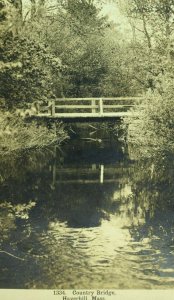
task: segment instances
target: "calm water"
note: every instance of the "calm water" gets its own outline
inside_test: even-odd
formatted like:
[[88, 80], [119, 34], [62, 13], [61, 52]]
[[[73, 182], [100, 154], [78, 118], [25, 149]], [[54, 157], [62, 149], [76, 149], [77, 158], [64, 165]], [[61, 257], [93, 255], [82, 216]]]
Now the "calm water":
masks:
[[111, 288], [115, 289], [134, 288], [174, 288], [174, 202], [173, 169], [172, 160], [163, 158], [153, 161], [139, 162], [133, 155], [129, 155], [127, 149], [112, 134], [108, 137], [104, 132], [93, 132], [92, 128], [77, 138], [69, 141], [60, 148], [56, 147], [39, 152], [34, 152], [23, 155], [17, 161], [12, 158], [1, 160], [0, 167], [1, 174], [0, 179], [1, 184], [0, 203], [0, 227], [1, 231], [0, 242], [0, 288], [63, 288], [67, 289], [76, 288]]

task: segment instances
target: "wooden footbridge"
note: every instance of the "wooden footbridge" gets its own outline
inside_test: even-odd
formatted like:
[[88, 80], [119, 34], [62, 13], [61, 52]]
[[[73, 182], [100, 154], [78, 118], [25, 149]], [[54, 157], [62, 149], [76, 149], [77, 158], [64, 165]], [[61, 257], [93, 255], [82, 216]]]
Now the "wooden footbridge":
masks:
[[48, 101], [45, 106], [42, 104], [38, 105], [36, 116], [38, 117], [51, 118], [64, 119], [62, 120], [68, 119], [72, 120], [73, 119], [103, 119], [116, 118], [120, 118], [128, 116], [134, 117], [136, 114], [131, 108], [142, 101], [143, 97], [117, 97], [115, 98], [60, 98]]

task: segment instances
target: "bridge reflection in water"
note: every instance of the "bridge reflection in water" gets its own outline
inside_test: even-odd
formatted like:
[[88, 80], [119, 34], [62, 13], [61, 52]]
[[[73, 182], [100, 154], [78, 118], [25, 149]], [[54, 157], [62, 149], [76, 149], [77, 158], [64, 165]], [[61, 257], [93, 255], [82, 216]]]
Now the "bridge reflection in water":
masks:
[[109, 165], [99, 164], [85, 165], [82, 167], [67, 166], [59, 167], [61, 166], [56, 166], [56, 162], [51, 168], [52, 168], [52, 175], [53, 180], [52, 185], [54, 186], [59, 183], [74, 184], [98, 184], [120, 182], [121, 180], [120, 175], [123, 174], [123, 168], [125, 172], [125, 168], [122, 167], [117, 165]]
[[[63, 152], [58, 148], [60, 147], [55, 147], [54, 152], [54, 159], [50, 165], [51, 186], [52, 186], [53, 190], [57, 185], [62, 184], [66, 185], [70, 184], [77, 185], [94, 185], [101, 186], [107, 184], [118, 185], [124, 182], [127, 177], [130, 168], [131, 162], [128, 158], [123, 161], [122, 158], [123, 153], [121, 148], [115, 145], [115, 142], [111, 140], [109, 141], [103, 139], [101, 144], [97, 146], [93, 141], [89, 143], [85, 140], [80, 141], [82, 145], [79, 148], [79, 140], [73, 140], [71, 149], [67, 144], [67, 150], [65, 145]], [[98, 150], [96, 154], [96, 146]]]

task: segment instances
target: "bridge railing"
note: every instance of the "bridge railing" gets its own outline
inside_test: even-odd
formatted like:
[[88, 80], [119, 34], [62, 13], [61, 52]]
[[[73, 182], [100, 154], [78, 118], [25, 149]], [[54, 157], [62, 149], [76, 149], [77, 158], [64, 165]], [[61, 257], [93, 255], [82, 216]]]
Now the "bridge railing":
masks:
[[142, 101], [143, 97], [117, 97], [115, 98], [60, 98], [48, 101], [47, 105], [43, 106], [40, 106], [38, 113], [39, 115], [55, 117], [63, 116], [61, 117], [76, 116], [82, 116], [82, 114], [88, 116], [101, 116], [110, 115], [121, 112], [123, 113], [127, 111], [132, 107], [138, 103]]

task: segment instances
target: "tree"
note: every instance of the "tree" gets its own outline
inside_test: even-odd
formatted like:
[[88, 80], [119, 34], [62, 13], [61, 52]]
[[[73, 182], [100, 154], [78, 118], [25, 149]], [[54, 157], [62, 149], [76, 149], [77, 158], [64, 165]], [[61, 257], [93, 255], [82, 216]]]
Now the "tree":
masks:
[[93, 95], [99, 95], [99, 86], [104, 72], [106, 71], [105, 64], [102, 59], [100, 42], [106, 26], [107, 26], [107, 20], [99, 15], [100, 10], [95, 6], [94, 1], [80, 0], [73, 1], [69, 0], [67, 1], [62, 1], [61, 6], [57, 6], [57, 11], [55, 11], [54, 15], [51, 15], [45, 11], [45, 14], [41, 21], [43, 25], [42, 28], [36, 24], [36, 31], [35, 40], [43, 39], [49, 47], [50, 51], [56, 56], [61, 58], [62, 63], [65, 67], [62, 72], [61, 83], [60, 83], [59, 78], [55, 76], [53, 81], [57, 96], [66, 95], [78, 96]]
[[174, 10], [174, 0], [158, 0], [150, 1], [146, 0], [144, 1], [138, 0], [124, 1], [120, 0], [120, 4], [124, 12], [125, 12], [129, 19], [131, 19], [136, 33], [139, 32], [139, 36], [142, 40], [143, 35], [146, 40], [146, 44], [149, 50], [155, 50], [159, 45], [162, 49], [161, 50], [166, 56], [170, 53], [170, 49], [172, 37], [174, 30], [173, 18]]
[[134, 74], [138, 74], [141, 79], [146, 91], [149, 90], [149, 93], [145, 96], [145, 100], [142, 105], [137, 107], [136, 110], [139, 115], [138, 126], [137, 125], [137, 120], [128, 120], [128, 140], [139, 145], [140, 146], [151, 145], [150, 151], [144, 151], [144, 155], [152, 155], [158, 152], [173, 152], [174, 147], [173, 132], [174, 123], [173, 104], [174, 95], [173, 84], [173, 41], [174, 25], [173, 21], [174, 15], [174, 1], [170, 0], [161, 0], [147, 1], [134, 0], [126, 2], [126, 11], [128, 15], [133, 21], [134, 26], [137, 39], [133, 41], [134, 50], [139, 43], [139, 48], [136, 48], [137, 52], [133, 60], [134, 64]]
[[[27, 35], [26, 26], [24, 26], [22, 21], [16, 27], [16, 15], [20, 15], [20, 19], [22, 20], [22, 16], [21, 11], [22, 7], [21, 1], [14, 1], [11, 3], [8, 1], [4, 1], [1, 6], [2, 22], [1, 20], [2, 30], [2, 39], [0, 51], [1, 66], [0, 79], [1, 87], [0, 95], [1, 99], [4, 99], [6, 107], [10, 109], [17, 105], [21, 107], [25, 106], [27, 103], [36, 101], [49, 99], [54, 96], [54, 92], [52, 88], [52, 78], [54, 71], [58, 72], [62, 66], [59, 58], [53, 56], [43, 42], [38, 42]], [[11, 12], [17, 12], [14, 19]]]

